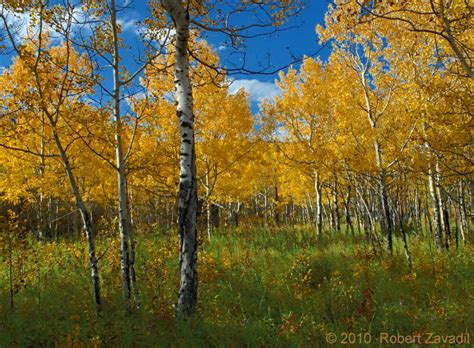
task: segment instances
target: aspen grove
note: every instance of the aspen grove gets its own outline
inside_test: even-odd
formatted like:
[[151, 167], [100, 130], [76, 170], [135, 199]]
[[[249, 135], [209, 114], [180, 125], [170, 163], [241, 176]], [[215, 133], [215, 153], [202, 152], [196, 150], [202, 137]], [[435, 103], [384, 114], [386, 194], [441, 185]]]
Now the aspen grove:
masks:
[[[324, 20], [312, 24], [314, 36], [302, 38], [322, 47], [315, 55], [291, 53], [282, 66], [249, 66], [251, 41], [299, 30], [291, 25], [308, 11], [308, 1], [268, 0], [152, 0], [143, 5], [148, 13], [131, 24], [123, 18], [134, 2], [113, 0], [50, 1], [44, 0], [0, 1], [0, 39], [2, 62], [0, 79], [0, 346], [322, 346], [329, 344], [382, 345], [379, 334], [420, 335], [419, 344], [430, 344], [428, 331], [447, 338], [449, 345], [474, 343], [474, 270], [473, 92], [474, 6], [467, 0], [396, 1], [337, 0], [324, 5]], [[273, 94], [255, 102], [250, 89], [234, 87], [244, 77], [274, 76]], [[344, 333], [353, 332], [354, 337], [344, 342]]]

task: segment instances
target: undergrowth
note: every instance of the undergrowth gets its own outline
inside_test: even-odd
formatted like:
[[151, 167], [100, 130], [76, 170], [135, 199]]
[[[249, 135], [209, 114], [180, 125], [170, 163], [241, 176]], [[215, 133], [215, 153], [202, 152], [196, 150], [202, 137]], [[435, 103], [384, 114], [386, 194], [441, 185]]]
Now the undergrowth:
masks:
[[397, 244], [393, 256], [374, 251], [360, 235], [333, 233], [317, 238], [311, 229], [300, 228], [223, 230], [214, 233], [211, 241], [202, 241], [199, 254], [199, 301], [197, 313], [190, 319], [176, 319], [173, 306], [178, 285], [177, 262], [178, 243], [174, 233], [160, 231], [138, 235], [136, 264], [138, 291], [132, 315], [123, 310], [120, 270], [120, 256], [117, 238], [103, 237], [97, 240], [104, 310], [97, 318], [93, 305], [85, 241], [40, 243], [29, 240], [13, 251], [13, 309], [10, 303], [9, 263], [5, 254], [0, 257], [0, 347], [22, 346], [117, 347], [198, 347], [221, 346], [229, 347], [254, 346], [326, 346], [327, 333], [334, 333], [340, 338], [346, 333], [371, 333], [374, 344], [381, 333], [408, 335], [431, 332], [443, 335], [457, 335], [474, 328], [474, 255], [472, 246], [439, 254], [422, 237], [409, 237], [413, 261], [412, 271], [408, 269], [401, 244]]

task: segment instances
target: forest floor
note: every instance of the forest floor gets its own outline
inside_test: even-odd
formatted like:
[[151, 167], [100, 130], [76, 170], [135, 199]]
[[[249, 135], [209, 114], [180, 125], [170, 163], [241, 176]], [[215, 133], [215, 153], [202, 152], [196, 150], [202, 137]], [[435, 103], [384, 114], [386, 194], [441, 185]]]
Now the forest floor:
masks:
[[14, 249], [12, 261], [14, 295], [12, 309], [10, 301], [9, 257], [0, 254], [0, 347], [47, 346], [84, 347], [88, 346], [131, 347], [224, 347], [285, 346], [320, 347], [335, 342], [337, 347], [348, 342], [356, 346], [368, 344], [379, 346], [412, 334], [415, 343], [434, 343], [430, 340], [447, 340], [463, 334], [458, 342], [470, 347], [474, 340], [474, 247], [468, 246], [440, 254], [420, 236], [410, 236], [409, 241], [412, 249], [413, 269], [409, 271], [401, 244], [397, 240], [394, 256], [375, 253], [362, 236], [338, 233], [316, 238], [310, 229], [299, 228], [223, 230], [215, 233], [211, 242], [206, 241], [200, 246], [199, 261], [198, 312], [190, 319], [176, 319], [173, 306], [177, 296], [178, 279], [177, 240], [173, 232], [156, 232], [138, 236], [137, 251], [138, 307], [129, 315], [123, 310], [120, 271], [119, 247], [117, 238], [103, 236], [97, 240], [104, 310], [99, 318], [94, 313], [85, 242], [23, 242]]

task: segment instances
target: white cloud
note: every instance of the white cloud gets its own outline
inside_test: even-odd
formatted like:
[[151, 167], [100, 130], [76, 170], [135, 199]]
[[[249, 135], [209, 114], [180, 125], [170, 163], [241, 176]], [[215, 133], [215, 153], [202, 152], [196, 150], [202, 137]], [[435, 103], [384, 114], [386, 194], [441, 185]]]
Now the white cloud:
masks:
[[229, 88], [229, 93], [232, 95], [237, 93], [240, 89], [244, 89], [248, 93], [250, 102], [259, 102], [265, 99], [270, 99], [274, 97], [274, 96], [278, 96], [280, 92], [278, 87], [274, 83], [270, 82], [266, 82], [260, 81], [256, 79], [242, 79], [238, 80], [234, 80], [231, 84]]
[[[2, 11], [6, 19], [6, 23], [16, 43], [19, 43], [30, 35], [34, 37], [38, 34], [39, 26], [36, 22], [33, 22], [31, 12], [27, 11], [23, 12], [16, 12], [5, 8], [0, 5], [0, 11]], [[49, 31], [51, 43], [57, 43], [61, 40], [62, 36], [53, 25], [43, 22], [43, 32]], [[85, 21], [86, 16], [81, 10], [74, 8], [71, 14], [68, 14], [72, 16], [72, 32], [74, 33], [79, 26], [79, 20]], [[65, 27], [62, 28], [64, 31]]]
[[31, 18], [29, 12], [20, 13], [14, 12], [4, 8], [3, 5], [0, 5], [0, 10], [4, 15], [6, 19], [7, 24], [10, 30], [15, 37], [15, 39], [19, 41], [27, 35], [28, 27], [30, 26]]
[[[122, 32], [126, 32], [131, 31], [136, 27], [136, 24], [137, 20], [135, 19], [123, 20], [125, 19], [118, 19], [117, 22], [120, 25]], [[136, 34], [136, 30], [132, 31], [135, 32]]]
[[[92, 28], [98, 25], [94, 21], [100, 19], [91, 17], [90, 14], [85, 11], [80, 7], [75, 7], [72, 11], [72, 28], [74, 33], [77, 34], [81, 31], [85, 31], [90, 34]], [[133, 16], [129, 16], [126, 18], [117, 18], [117, 24], [120, 26], [122, 34], [123, 33], [127, 32], [136, 34], [136, 27], [137, 19]], [[106, 22], [110, 18], [105, 18]]]

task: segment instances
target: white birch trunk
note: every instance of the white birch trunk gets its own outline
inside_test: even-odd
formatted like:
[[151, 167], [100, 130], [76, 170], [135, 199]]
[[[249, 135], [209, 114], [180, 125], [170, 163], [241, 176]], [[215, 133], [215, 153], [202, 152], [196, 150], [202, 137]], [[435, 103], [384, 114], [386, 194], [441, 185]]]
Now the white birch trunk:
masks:
[[179, 119], [180, 133], [180, 180], [178, 198], [178, 230], [180, 241], [180, 286], [178, 300], [176, 308], [179, 314], [191, 315], [195, 312], [197, 297], [197, 234], [196, 230], [197, 208], [197, 187], [195, 161], [193, 100], [191, 83], [189, 74], [188, 42], [190, 33], [189, 26], [189, 14], [183, 6], [180, 0], [163, 0], [162, 3], [173, 20], [176, 31], [175, 76], [175, 93], [177, 104], [177, 115]]
[[57, 133], [53, 134], [55, 143], [60, 155], [61, 160], [66, 172], [75, 200], [76, 205], [80, 212], [83, 224], [84, 232], [85, 230], [89, 251], [89, 258], [91, 275], [93, 287], [94, 299], [97, 312], [100, 312], [101, 308], [100, 283], [96, 256], [95, 251], [94, 234], [89, 214], [83, 201], [75, 178], [73, 174], [69, 159], [64, 149]]
[[205, 183], [206, 197], [206, 203], [207, 223], [207, 229], [208, 239], [210, 242], [211, 238], [212, 227], [211, 220], [211, 205], [210, 197], [209, 168], [207, 168], [207, 171], [205, 177], [206, 185]]
[[314, 186], [315, 184], [316, 202], [316, 232], [318, 236], [322, 233], [322, 198], [321, 189], [320, 176], [319, 171], [315, 171], [315, 179]]
[[[375, 138], [373, 143], [376, 162], [378, 173], [377, 179], [378, 181], [378, 192], [382, 214], [381, 225], [382, 231], [386, 236], [386, 247], [388, 252], [392, 255], [393, 249], [393, 242], [391, 218], [388, 203], [388, 191], [386, 181], [386, 171], [383, 166], [382, 151], [382, 147], [375, 134]], [[369, 89], [366, 73], [368, 68], [368, 64], [365, 67], [359, 70], [359, 75], [364, 92], [364, 96], [368, 120], [371, 128], [374, 132], [376, 134], [377, 130], [377, 125], [378, 119], [382, 116], [383, 112], [381, 113], [373, 110], [371, 101], [369, 95]]]
[[446, 208], [446, 204], [444, 194], [442, 190], [442, 175], [438, 160], [436, 161], [435, 172], [435, 186], [436, 192], [438, 199], [440, 219], [440, 224], [445, 238], [443, 242], [446, 249], [449, 249], [450, 239], [450, 235], [449, 216], [448, 212]]
[[338, 199], [338, 180], [336, 175], [334, 176], [333, 191], [332, 193], [333, 197], [333, 206], [334, 226], [337, 232], [340, 232], [341, 228], [340, 227], [339, 206]]
[[466, 241], [466, 236], [468, 232], [468, 225], [466, 215], [465, 201], [464, 194], [464, 183], [461, 179], [458, 184], [458, 190], [459, 210], [460, 220], [461, 234], [464, 244]]
[[428, 173], [429, 183], [429, 188], [432, 206], [433, 212], [433, 220], [435, 235], [436, 242], [438, 249], [443, 249], [442, 234], [442, 230], [441, 219], [442, 219], [440, 210], [439, 209], [439, 199], [436, 188], [434, 176], [432, 169], [430, 168]]
[[131, 295], [130, 286], [130, 267], [129, 240], [131, 233], [131, 219], [129, 209], [127, 184], [123, 151], [123, 144], [121, 135], [122, 131], [122, 125], [120, 103], [120, 90], [121, 84], [119, 75], [120, 71], [119, 41], [117, 28], [116, 5], [115, 0], [111, 0], [111, 26], [113, 37], [113, 50], [112, 54], [113, 72], [113, 115], [115, 123], [116, 164], [118, 184], [118, 217], [120, 238], [121, 250], [121, 265], [123, 294], [126, 308], [130, 309], [130, 299]]

